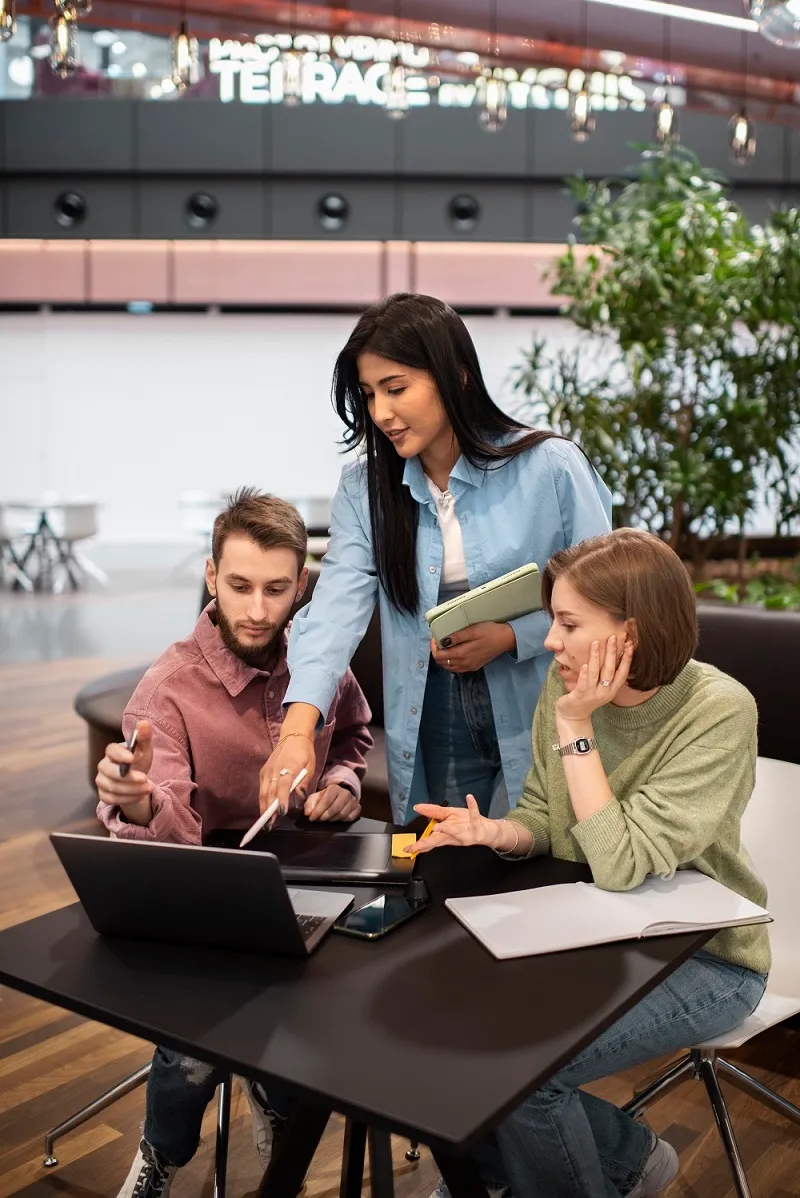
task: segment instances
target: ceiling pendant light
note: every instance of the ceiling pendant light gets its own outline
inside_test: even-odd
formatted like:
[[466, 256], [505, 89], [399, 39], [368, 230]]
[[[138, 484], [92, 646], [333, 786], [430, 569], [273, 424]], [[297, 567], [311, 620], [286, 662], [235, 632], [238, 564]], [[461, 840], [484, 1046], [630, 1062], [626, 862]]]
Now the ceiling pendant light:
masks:
[[0, 42], [7, 42], [16, 32], [16, 22], [14, 6], [14, 0], [0, 0]]
[[303, 99], [304, 55], [294, 48], [294, 40], [297, 34], [297, 0], [294, 0], [292, 14], [292, 45], [281, 53], [280, 59], [282, 70], [282, 85], [283, 93], [282, 100], [285, 105], [291, 107], [299, 105]]
[[742, 32], [741, 53], [743, 84], [742, 106], [740, 110], [733, 116], [729, 124], [730, 149], [732, 158], [737, 165], [744, 166], [752, 159], [756, 151], [756, 141], [755, 124], [749, 117], [747, 113], [748, 51], [746, 32]]
[[591, 97], [587, 86], [586, 61], [588, 41], [588, 5], [587, 0], [583, 0], [582, 7], [582, 39], [583, 61], [583, 81], [580, 89], [576, 92], [570, 92], [569, 113], [570, 131], [575, 141], [586, 142], [595, 129], [595, 119], [591, 104]]
[[670, 90], [672, 82], [671, 69], [671, 54], [669, 17], [665, 17], [664, 24], [663, 56], [666, 66], [666, 73], [661, 100], [656, 107], [655, 113], [654, 134], [655, 141], [662, 145], [679, 142], [679, 132], [677, 114], [670, 100]]
[[69, 10], [55, 15], [50, 21], [50, 65], [53, 72], [63, 78], [69, 77], [75, 73], [80, 63], [77, 22], [76, 17]]
[[56, 8], [59, 13], [65, 14], [69, 13], [76, 19], [89, 15], [92, 11], [92, 0], [56, 0]]
[[584, 75], [584, 83], [579, 91], [570, 93], [570, 130], [575, 142], [585, 142], [595, 130], [595, 117], [591, 107], [591, 97], [586, 84], [586, 75]]
[[479, 120], [481, 127], [488, 132], [496, 132], [502, 129], [506, 124], [508, 112], [507, 107], [507, 86], [504, 80], [495, 76], [491, 69], [487, 67], [476, 83], [481, 100], [481, 109]]
[[745, 165], [754, 157], [756, 150], [756, 136], [754, 123], [743, 109], [732, 118], [729, 125], [730, 133], [730, 147], [733, 160], [737, 165]]
[[749, 0], [749, 15], [756, 23], [761, 34], [768, 40], [781, 47], [800, 50], [800, 0]]
[[491, 65], [486, 65], [477, 81], [477, 89], [481, 104], [479, 123], [485, 131], [494, 133], [502, 129], [507, 122], [507, 86], [505, 80], [498, 75], [494, 66], [499, 53], [497, 26], [497, 0], [490, 0], [489, 25], [489, 61]]
[[177, 30], [170, 36], [170, 64], [169, 77], [175, 88], [181, 90], [198, 82], [200, 77], [198, 42], [196, 38], [190, 34], [184, 12], [184, 17]]
[[409, 97], [406, 80], [406, 69], [400, 60], [399, 56], [395, 56], [387, 72], [383, 77], [381, 83], [386, 99], [386, 113], [392, 119], [402, 119], [406, 116], [409, 106]]

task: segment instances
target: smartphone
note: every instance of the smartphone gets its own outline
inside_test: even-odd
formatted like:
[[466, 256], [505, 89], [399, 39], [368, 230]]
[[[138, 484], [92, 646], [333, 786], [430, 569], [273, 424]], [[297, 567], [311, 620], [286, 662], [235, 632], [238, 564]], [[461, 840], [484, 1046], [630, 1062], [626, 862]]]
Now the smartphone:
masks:
[[413, 903], [401, 895], [383, 895], [357, 910], [347, 913], [334, 923], [334, 930], [370, 940], [379, 938], [425, 909], [426, 903]]

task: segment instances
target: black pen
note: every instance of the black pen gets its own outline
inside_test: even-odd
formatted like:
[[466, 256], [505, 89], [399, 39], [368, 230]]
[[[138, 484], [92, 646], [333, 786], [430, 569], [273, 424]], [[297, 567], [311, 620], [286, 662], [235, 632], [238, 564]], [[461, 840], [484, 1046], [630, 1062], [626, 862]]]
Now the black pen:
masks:
[[[126, 742], [126, 748], [131, 752], [133, 752], [136, 746], [138, 735], [138, 727], [135, 727], [128, 742]], [[132, 763], [124, 762], [119, 764], [119, 771], [120, 777], [124, 778], [128, 773]]]

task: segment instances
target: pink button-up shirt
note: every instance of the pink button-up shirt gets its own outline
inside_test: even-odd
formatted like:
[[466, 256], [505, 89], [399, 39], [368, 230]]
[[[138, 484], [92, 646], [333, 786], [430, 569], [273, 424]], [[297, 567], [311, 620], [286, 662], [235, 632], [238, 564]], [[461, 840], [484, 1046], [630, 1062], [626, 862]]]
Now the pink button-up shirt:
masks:
[[[98, 803], [98, 817], [115, 836], [195, 845], [218, 828], [247, 829], [258, 816], [259, 771], [279, 740], [283, 718], [282, 704], [289, 682], [284, 639], [276, 666], [270, 673], [248, 666], [225, 646], [214, 620], [215, 603], [204, 609], [191, 636], [171, 646], [147, 671], [132, 696], [123, 716], [123, 732], [127, 741], [138, 718], [152, 722], [154, 758], [149, 776], [156, 786], [151, 797], [153, 816], [146, 828], [125, 821], [118, 807]], [[310, 780], [309, 795], [331, 784], [341, 784], [360, 797], [360, 782], [365, 772], [365, 755], [373, 742], [367, 727], [372, 714], [357, 681], [348, 669], [328, 713], [328, 719], [316, 739], [316, 775]]]

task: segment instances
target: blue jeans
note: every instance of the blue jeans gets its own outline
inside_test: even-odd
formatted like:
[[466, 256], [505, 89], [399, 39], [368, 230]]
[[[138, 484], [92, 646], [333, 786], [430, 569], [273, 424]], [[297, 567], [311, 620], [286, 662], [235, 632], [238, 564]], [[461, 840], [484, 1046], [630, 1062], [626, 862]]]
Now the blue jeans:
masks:
[[[658, 1055], [675, 1052], [728, 1032], [753, 1012], [763, 994], [767, 978], [702, 951], [692, 957], [591, 1044], [547, 1084], [535, 1092], [495, 1130], [507, 1180], [516, 1198], [619, 1198], [637, 1185], [652, 1147], [652, 1135], [647, 1127], [608, 1102], [579, 1090], [578, 1086], [645, 1062]], [[497, 1178], [497, 1169], [479, 1151], [484, 1176]]]
[[419, 743], [431, 802], [466, 807], [466, 794], [474, 794], [482, 814], [488, 815], [496, 788], [502, 783], [501, 761], [488, 687], [483, 670], [458, 675], [441, 668], [431, 657], [420, 726]]
[[[213, 1098], [218, 1085], [228, 1077], [226, 1071], [162, 1047], [156, 1047], [147, 1086], [144, 1138], [168, 1164], [183, 1167], [192, 1159], [199, 1145], [202, 1121], [206, 1108]], [[265, 1111], [269, 1110], [279, 1122], [285, 1122], [290, 1112], [290, 1104], [277, 1085], [271, 1084], [268, 1100], [260, 1085], [255, 1086], [257, 1100]]]

